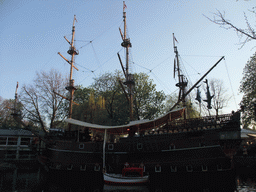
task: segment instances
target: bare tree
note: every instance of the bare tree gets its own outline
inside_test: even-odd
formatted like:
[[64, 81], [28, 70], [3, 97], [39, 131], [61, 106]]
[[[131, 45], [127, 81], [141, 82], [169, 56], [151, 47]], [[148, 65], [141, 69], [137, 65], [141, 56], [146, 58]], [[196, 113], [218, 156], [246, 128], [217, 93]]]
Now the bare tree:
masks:
[[[248, 18], [244, 11], [244, 17], [246, 25], [246, 28], [241, 28], [235, 25], [225, 17], [225, 12], [221, 13], [218, 9], [216, 13], [213, 13], [213, 17], [212, 19], [204, 15], [207, 18], [212, 22], [216, 24], [225, 29], [232, 29], [236, 32], [238, 36], [241, 41], [240, 44], [241, 44], [241, 48], [248, 42], [253, 41], [251, 40], [256, 40], [256, 36], [254, 28], [252, 26], [248, 20]], [[255, 7], [253, 7], [252, 10], [248, 10], [251, 11], [249, 12], [255, 15], [253, 16], [256, 16]]]
[[56, 126], [67, 116], [66, 103], [64, 99], [54, 94], [54, 91], [58, 93], [63, 95], [66, 93], [65, 86], [67, 86], [68, 82], [67, 78], [63, 78], [59, 72], [55, 70], [51, 70], [50, 72], [43, 72], [37, 73], [33, 84], [29, 85], [22, 86], [22, 92], [20, 97], [20, 101], [22, 102], [24, 108], [25, 114], [25, 118], [42, 128], [42, 130], [46, 131], [46, 127], [52, 127]]
[[12, 99], [3, 99], [0, 95], [0, 128], [17, 127], [18, 125], [18, 124], [13, 118], [11, 114], [13, 113], [14, 100]]
[[216, 116], [218, 116], [221, 110], [229, 105], [228, 104], [228, 103], [231, 98], [227, 93], [228, 89], [224, 87], [224, 84], [222, 80], [218, 79], [210, 79], [209, 81], [209, 85], [211, 93], [209, 93], [213, 96], [212, 98], [211, 105], [213, 110], [215, 110]]

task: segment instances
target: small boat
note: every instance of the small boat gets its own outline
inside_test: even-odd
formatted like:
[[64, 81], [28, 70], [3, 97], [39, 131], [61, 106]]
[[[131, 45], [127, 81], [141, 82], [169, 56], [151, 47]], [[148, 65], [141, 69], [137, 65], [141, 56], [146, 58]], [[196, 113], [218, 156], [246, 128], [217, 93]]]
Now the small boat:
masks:
[[143, 184], [148, 182], [148, 175], [144, 176], [143, 175], [143, 168], [135, 167], [128, 167], [122, 169], [122, 174], [108, 173], [104, 173], [104, 182], [108, 184], [115, 184], [126, 185]]

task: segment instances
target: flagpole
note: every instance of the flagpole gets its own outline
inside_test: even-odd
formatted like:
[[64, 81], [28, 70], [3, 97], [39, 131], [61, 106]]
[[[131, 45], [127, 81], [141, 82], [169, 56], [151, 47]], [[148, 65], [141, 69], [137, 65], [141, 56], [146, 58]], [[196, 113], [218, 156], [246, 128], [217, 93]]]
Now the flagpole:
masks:
[[106, 160], [105, 155], [106, 142], [107, 138], [107, 129], [105, 129], [104, 135], [103, 150], [103, 173], [107, 172], [106, 171], [106, 166], [105, 163], [106, 162], [105, 158]]
[[175, 43], [174, 36], [174, 32], [173, 34], [173, 45], [175, 48]]

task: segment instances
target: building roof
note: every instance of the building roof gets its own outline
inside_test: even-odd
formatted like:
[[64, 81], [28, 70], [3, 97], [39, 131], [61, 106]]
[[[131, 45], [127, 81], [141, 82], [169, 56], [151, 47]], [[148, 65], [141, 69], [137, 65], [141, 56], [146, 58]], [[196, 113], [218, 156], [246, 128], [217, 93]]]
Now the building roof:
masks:
[[31, 131], [24, 129], [20, 128], [22, 129], [13, 129], [9, 128], [11, 129], [0, 129], [0, 136], [29, 136], [31, 137], [35, 136]]

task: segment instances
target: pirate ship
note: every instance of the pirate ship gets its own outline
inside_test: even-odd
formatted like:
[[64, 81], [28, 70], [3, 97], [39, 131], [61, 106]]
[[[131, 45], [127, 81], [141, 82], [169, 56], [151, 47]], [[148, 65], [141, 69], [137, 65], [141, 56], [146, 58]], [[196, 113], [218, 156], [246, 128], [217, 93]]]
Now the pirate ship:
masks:
[[[56, 133], [54, 137], [48, 137], [46, 152], [39, 156], [39, 161], [52, 171], [82, 172], [85, 175], [103, 177], [102, 173], [115, 174], [121, 174], [124, 169], [130, 166], [140, 168], [136, 170], [143, 170], [142, 176], [148, 175], [154, 179], [156, 175], [162, 174], [169, 175], [173, 175], [188, 173], [205, 173], [218, 172], [222, 173], [233, 169], [233, 158], [240, 143], [240, 115], [239, 111], [224, 115], [202, 117], [190, 119], [186, 118], [186, 97], [207, 75], [223, 58], [223, 57], [193, 86], [187, 92], [186, 89], [188, 83], [179, 66], [179, 60], [177, 46], [175, 46], [175, 37], [173, 36], [174, 41], [175, 63], [176, 67], [175, 72], [178, 78], [178, 82], [176, 85], [179, 89], [179, 94], [177, 103], [172, 107], [168, 113], [154, 120], [147, 120], [131, 121], [129, 124], [120, 126], [111, 126], [97, 125], [72, 119], [72, 114], [73, 96], [75, 89], [72, 73], [74, 67], [74, 57], [79, 54], [74, 46], [75, 24], [76, 17], [74, 17], [71, 43], [66, 39], [70, 45], [68, 52], [71, 56], [71, 61], [68, 60], [59, 53], [61, 57], [71, 65], [70, 70], [70, 82], [67, 88], [70, 92], [69, 103], [69, 118], [65, 121], [69, 123], [69, 130], [51, 130]], [[126, 49], [126, 68], [122, 67], [126, 80], [124, 83], [128, 88], [128, 92], [127, 97], [130, 104], [130, 119], [133, 119], [133, 94], [132, 92], [134, 84], [133, 76], [129, 71], [128, 61], [131, 44], [130, 40], [126, 35], [126, 20], [125, 3], [124, 6], [123, 14], [124, 24], [124, 31], [121, 35], [123, 41], [121, 45]], [[104, 140], [97, 142], [93, 141], [88, 132], [92, 131], [104, 133]], [[72, 131], [71, 124], [77, 125], [81, 126], [81, 130]], [[129, 135], [116, 140], [111, 139], [113, 135]], [[181, 102], [183, 107], [177, 109]]]

